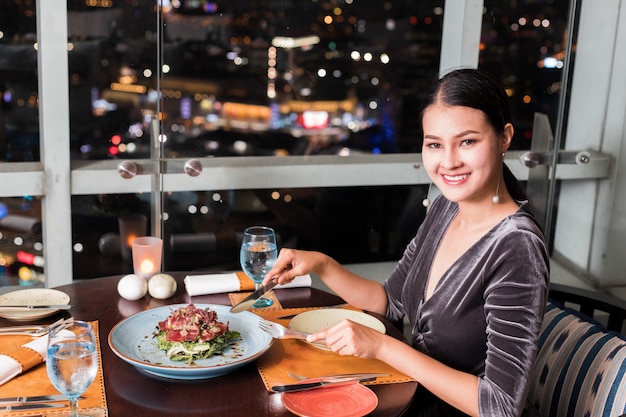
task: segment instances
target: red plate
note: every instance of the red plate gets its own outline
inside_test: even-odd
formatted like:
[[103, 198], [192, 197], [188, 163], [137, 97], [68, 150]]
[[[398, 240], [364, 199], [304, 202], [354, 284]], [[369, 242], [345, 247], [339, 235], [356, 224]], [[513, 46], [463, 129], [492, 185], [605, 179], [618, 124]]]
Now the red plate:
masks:
[[371, 390], [357, 381], [354, 384], [342, 385], [334, 387], [328, 387], [295, 392], [282, 393], [282, 401], [285, 407], [291, 412], [302, 417], [362, 417], [373, 411], [378, 406], [378, 399], [375, 393]]

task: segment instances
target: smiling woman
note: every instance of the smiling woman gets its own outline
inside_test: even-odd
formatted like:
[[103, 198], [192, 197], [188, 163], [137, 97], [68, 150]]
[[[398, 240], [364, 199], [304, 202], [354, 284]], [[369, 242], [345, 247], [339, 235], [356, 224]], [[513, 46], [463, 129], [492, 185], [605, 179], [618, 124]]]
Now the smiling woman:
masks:
[[422, 121], [424, 133], [423, 162], [431, 179], [442, 193], [431, 205], [424, 221], [389, 278], [382, 284], [355, 275], [326, 254], [284, 248], [266, 279], [277, 276], [280, 283], [288, 282], [298, 275], [315, 272], [326, 285], [353, 306], [386, 315], [392, 322], [408, 318], [412, 347], [357, 323], [345, 320], [308, 337], [310, 343], [325, 339], [328, 348], [340, 354], [381, 360], [415, 379], [421, 385], [411, 416], [520, 416], [524, 408], [530, 375], [533, 368], [548, 286], [548, 254], [542, 231], [534, 218], [527, 198], [502, 160], [502, 155], [509, 147], [513, 133], [506, 97], [501, 86], [489, 75], [477, 70], [463, 69], [446, 74], [435, 86], [426, 103]]
[[422, 153], [424, 166], [429, 176], [448, 200], [459, 204], [459, 213], [450, 224], [431, 267], [426, 297], [431, 296], [441, 277], [456, 260], [502, 219], [515, 213], [519, 205], [509, 193], [508, 186], [500, 192], [500, 184], [505, 181], [503, 172], [509, 170], [503, 162], [503, 156], [511, 144], [514, 131], [504, 91], [496, 88], [498, 82], [487, 74], [471, 70], [460, 70], [449, 74], [439, 86], [433, 99], [425, 108], [422, 115], [424, 138]]

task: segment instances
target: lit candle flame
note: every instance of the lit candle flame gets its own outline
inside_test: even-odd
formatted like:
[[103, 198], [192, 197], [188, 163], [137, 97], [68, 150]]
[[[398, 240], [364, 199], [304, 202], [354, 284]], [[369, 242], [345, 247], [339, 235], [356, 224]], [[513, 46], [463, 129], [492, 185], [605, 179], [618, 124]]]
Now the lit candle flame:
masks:
[[142, 261], [140, 265], [140, 269], [142, 273], [150, 273], [154, 272], [154, 262], [150, 259], [146, 259]]

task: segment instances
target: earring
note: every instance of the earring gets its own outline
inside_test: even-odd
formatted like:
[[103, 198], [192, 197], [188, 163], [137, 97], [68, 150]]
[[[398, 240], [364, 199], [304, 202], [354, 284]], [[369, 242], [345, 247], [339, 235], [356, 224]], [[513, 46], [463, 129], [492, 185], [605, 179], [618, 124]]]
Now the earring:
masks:
[[497, 189], [496, 190], [496, 194], [492, 197], [492, 201], [494, 204], [498, 204], [500, 201], [499, 194], [498, 196], [499, 189], [499, 185], [500, 181], [498, 181]]
[[[498, 182], [495, 195], [492, 197], [492, 201], [494, 204], [498, 204], [500, 201], [499, 192], [499, 188], [500, 180], [499, 178]], [[503, 160], [505, 156], [505, 152], [501, 154]]]
[[432, 185], [432, 181], [429, 185], [426, 197], [424, 199], [421, 204], [425, 207], [429, 207], [431, 203], [430, 199], [429, 198], [430, 192]]

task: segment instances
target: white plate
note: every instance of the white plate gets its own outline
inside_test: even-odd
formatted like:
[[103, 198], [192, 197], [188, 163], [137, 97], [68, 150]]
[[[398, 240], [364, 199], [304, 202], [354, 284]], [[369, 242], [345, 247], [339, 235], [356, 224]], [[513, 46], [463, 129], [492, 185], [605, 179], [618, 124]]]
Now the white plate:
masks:
[[68, 294], [58, 290], [43, 288], [32, 288], [7, 293], [0, 295], [0, 316], [7, 319], [19, 321], [34, 320], [49, 316], [59, 311], [58, 309], [32, 310], [17, 311], [15, 310], [2, 310], [2, 305], [47, 305], [51, 304], [58, 305], [65, 305], [69, 304], [70, 298]]
[[[379, 320], [371, 315], [357, 311], [345, 309], [323, 308], [324, 309], [311, 310], [297, 315], [289, 322], [289, 329], [310, 333], [314, 333], [320, 331], [333, 325], [344, 319], [348, 319], [352, 321], [374, 329], [382, 333], [386, 333], [385, 325]], [[312, 345], [322, 349], [327, 349], [326, 346], [318, 343], [313, 343]]]
[[175, 305], [160, 307], [138, 313], [118, 323], [109, 333], [108, 342], [114, 353], [123, 360], [141, 370], [160, 377], [189, 380], [206, 379], [227, 374], [259, 357], [270, 348], [273, 340], [271, 336], [261, 330], [258, 325], [259, 317], [251, 312], [230, 313], [230, 306], [203, 304], [194, 304], [199, 308], [210, 308], [216, 312], [219, 321], [229, 324], [229, 329], [241, 333], [241, 340], [235, 341], [219, 355], [215, 355], [207, 359], [199, 360], [190, 363], [173, 361], [167, 358], [165, 351], [159, 349], [156, 340], [153, 336], [157, 330], [157, 323], [165, 319], [177, 308], [184, 307], [188, 304]]

